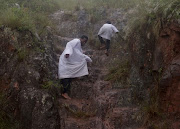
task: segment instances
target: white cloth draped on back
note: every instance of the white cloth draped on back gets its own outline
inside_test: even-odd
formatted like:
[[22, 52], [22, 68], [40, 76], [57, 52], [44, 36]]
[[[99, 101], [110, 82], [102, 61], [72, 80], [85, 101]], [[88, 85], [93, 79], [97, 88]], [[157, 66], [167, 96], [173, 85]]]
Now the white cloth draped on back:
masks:
[[111, 24], [104, 24], [100, 29], [98, 33], [98, 35], [106, 39], [111, 40], [111, 36], [112, 37], [114, 33], [119, 32], [115, 26]]
[[[72, 78], [84, 76], [89, 74], [88, 73], [87, 62], [92, 62], [91, 58], [84, 54], [83, 53], [82, 51], [80, 39], [73, 39], [73, 40], [67, 43], [66, 46], [65, 50], [64, 50], [59, 59], [59, 66], [58, 71], [59, 79], [66, 78]], [[69, 57], [67, 58], [64, 56], [67, 54], [69, 54]]]

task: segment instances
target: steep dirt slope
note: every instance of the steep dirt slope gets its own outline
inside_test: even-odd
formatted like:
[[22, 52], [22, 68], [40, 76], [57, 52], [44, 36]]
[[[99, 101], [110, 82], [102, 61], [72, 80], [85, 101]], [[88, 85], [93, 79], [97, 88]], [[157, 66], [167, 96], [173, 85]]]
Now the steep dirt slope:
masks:
[[107, 57], [103, 51], [98, 50], [94, 51], [95, 50], [88, 50], [92, 55], [93, 62], [90, 67], [90, 74], [88, 77], [84, 77], [79, 79], [75, 79], [71, 89], [71, 94], [72, 100], [66, 100], [62, 98], [59, 101], [60, 105], [59, 112], [60, 112], [61, 126], [62, 129], [137, 129], [141, 127], [141, 123], [138, 120], [138, 116], [139, 108], [131, 103], [131, 93], [130, 88], [113, 88], [110, 82], [105, 81], [105, 77], [108, 71], [106, 63], [111, 60], [112, 56]]
[[[91, 47], [87, 46], [85, 49], [86, 53], [92, 57], [93, 63], [89, 65], [90, 72], [90, 76], [77, 79], [76, 78], [73, 82], [71, 90], [71, 94], [72, 100], [59, 99], [59, 108], [61, 123], [61, 128], [66, 129], [122, 129], [130, 128], [135, 129], [141, 127], [139, 116], [139, 108], [134, 104], [133, 104], [131, 88], [129, 87], [125, 88], [123, 85], [114, 86], [109, 82], [105, 79], [108, 72], [108, 64], [115, 58], [126, 58], [127, 54], [122, 54], [123, 52], [127, 52], [127, 50], [120, 51], [118, 55], [105, 56], [103, 51], [97, 50], [97, 46], [99, 45], [99, 41], [97, 41], [97, 36], [98, 30], [107, 20], [111, 19], [112, 21], [117, 27], [121, 32], [127, 21], [126, 18], [126, 13], [121, 10], [110, 10], [100, 9], [94, 14], [95, 16], [97, 12], [105, 17], [96, 21], [92, 21], [93, 16], [89, 14], [85, 10], [81, 10], [74, 12], [59, 11], [52, 15], [52, 17], [56, 22], [58, 30], [58, 35], [55, 36], [56, 40], [55, 45], [59, 56], [65, 45], [70, 39], [78, 37], [82, 34], [87, 34], [89, 37], [89, 43]], [[114, 43], [119, 45], [120, 41], [115, 38]], [[95, 47], [95, 50], [91, 49]]]

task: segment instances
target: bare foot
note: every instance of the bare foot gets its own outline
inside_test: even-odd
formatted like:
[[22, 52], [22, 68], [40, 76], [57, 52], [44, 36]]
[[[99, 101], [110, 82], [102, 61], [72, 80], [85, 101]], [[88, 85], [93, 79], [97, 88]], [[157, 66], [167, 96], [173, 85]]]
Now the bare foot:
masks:
[[69, 94], [65, 93], [61, 95], [66, 99], [70, 99], [68, 100], [72, 99], [67, 95]]
[[100, 47], [100, 50], [106, 49], [104, 48], [107, 46], [103, 45]]
[[107, 50], [105, 52], [106, 56], [109, 56], [109, 54]]

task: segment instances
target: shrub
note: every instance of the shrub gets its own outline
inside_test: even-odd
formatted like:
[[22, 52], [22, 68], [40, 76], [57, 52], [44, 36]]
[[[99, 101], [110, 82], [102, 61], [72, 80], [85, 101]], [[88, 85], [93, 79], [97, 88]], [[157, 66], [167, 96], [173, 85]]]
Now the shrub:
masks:
[[41, 13], [33, 13], [32, 19], [33, 17], [34, 21], [34, 24], [36, 28], [37, 33], [40, 35], [44, 32], [46, 27], [48, 26], [52, 26], [52, 23], [51, 22], [46, 15], [42, 15]]
[[18, 57], [18, 61], [21, 62], [27, 57], [28, 53], [26, 49], [22, 50], [18, 50], [18, 55], [17, 53]]
[[[0, 3], [1, 8], [0, 9], [0, 25], [8, 26], [9, 27], [13, 29], [22, 30], [29, 30], [34, 33], [35, 32], [37, 32], [41, 34], [44, 30], [45, 27], [51, 25], [50, 19], [48, 17], [49, 14], [59, 9], [59, 5], [57, 2], [57, 0], [33, 0], [29, 1], [17, 0], [6, 0], [8, 1], [2, 0]], [[18, 3], [20, 6], [20, 7], [17, 5]]]
[[59, 7], [58, 0], [34, 0], [28, 1], [28, 0], [26, 1], [18, 0], [18, 4], [19, 3], [25, 7], [31, 10], [32, 11], [38, 13], [36, 12], [40, 13], [38, 12], [45, 13], [51, 13], [57, 10], [58, 8], [59, 10]]
[[4, 25], [13, 29], [23, 30], [27, 30], [34, 31], [35, 29], [34, 22], [30, 15], [30, 13], [24, 8], [18, 9], [20, 8], [11, 7], [13, 8], [9, 8], [5, 10], [1, 11], [0, 20], [1, 18], [1, 25]]
[[[102, 7], [107, 8], [119, 8], [128, 9], [134, 7], [134, 4], [135, 6], [138, 1], [139, 3], [139, 0], [112, 0], [111, 1], [107, 0], [61, 0], [57, 3], [59, 3], [60, 8], [70, 10], [78, 10], [76, 9], [83, 8], [89, 10], [89, 9]], [[70, 3], [72, 4], [69, 4]]]
[[48, 80], [50, 81], [46, 80], [48, 81], [42, 82], [44, 83], [40, 86], [44, 89], [49, 89], [53, 87], [60, 88], [61, 88], [61, 84], [60, 86], [59, 83], [57, 81], [53, 80]]
[[106, 80], [109, 80], [113, 82], [121, 82], [123, 84], [127, 83], [127, 80], [129, 76], [130, 72], [130, 65], [128, 61], [120, 63], [119, 63], [115, 66], [111, 68], [110, 67], [109, 73], [106, 78]]
[[135, 30], [135, 31], [140, 30], [141, 30], [141, 26], [142, 28], [144, 24], [149, 25], [150, 25], [153, 27], [155, 35], [156, 35], [160, 34], [158, 33], [162, 23], [165, 21], [168, 22], [172, 20], [173, 19], [179, 19], [180, 7], [180, 2], [177, 0], [159, 0], [161, 1], [148, 0], [142, 1], [138, 0], [137, 2], [137, 6], [133, 9], [132, 13], [129, 15], [130, 19], [129, 18], [128, 23], [124, 31], [126, 31], [126, 37]]
[[87, 112], [79, 110], [74, 110], [69, 107], [70, 106], [65, 104], [64, 106], [74, 117], [79, 118], [83, 118], [83, 119], [95, 116], [97, 111], [98, 110], [93, 111], [89, 111]]

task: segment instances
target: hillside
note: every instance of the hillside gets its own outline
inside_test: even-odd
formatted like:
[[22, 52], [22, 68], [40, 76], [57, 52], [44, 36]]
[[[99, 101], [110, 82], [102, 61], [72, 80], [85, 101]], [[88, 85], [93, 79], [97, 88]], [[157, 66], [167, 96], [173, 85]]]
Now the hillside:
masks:
[[[0, 112], [0, 129], [103, 129], [180, 129], [180, 89], [180, 36], [179, 1], [174, 0], [150, 1], [145, 1], [137, 0], [124, 2], [123, 0], [101, 1], [64, 0], [58, 1], [38, 0], [25, 1], [17, 0], [13, 2], [10, 0], [0, 2], [1, 8], [0, 25], [0, 105], [2, 109]], [[59, 58], [67, 42], [74, 38], [77, 38], [84, 34], [89, 37], [88, 44], [83, 47], [84, 53], [88, 55], [92, 58], [93, 62], [88, 65], [90, 75], [80, 78], [74, 78], [70, 93], [72, 100], [67, 100], [61, 97], [61, 85], [57, 75]], [[97, 35], [100, 28], [108, 19], [117, 27], [120, 32], [112, 38], [110, 51], [110, 55], [106, 56], [103, 50], [99, 50], [100, 44]]]

